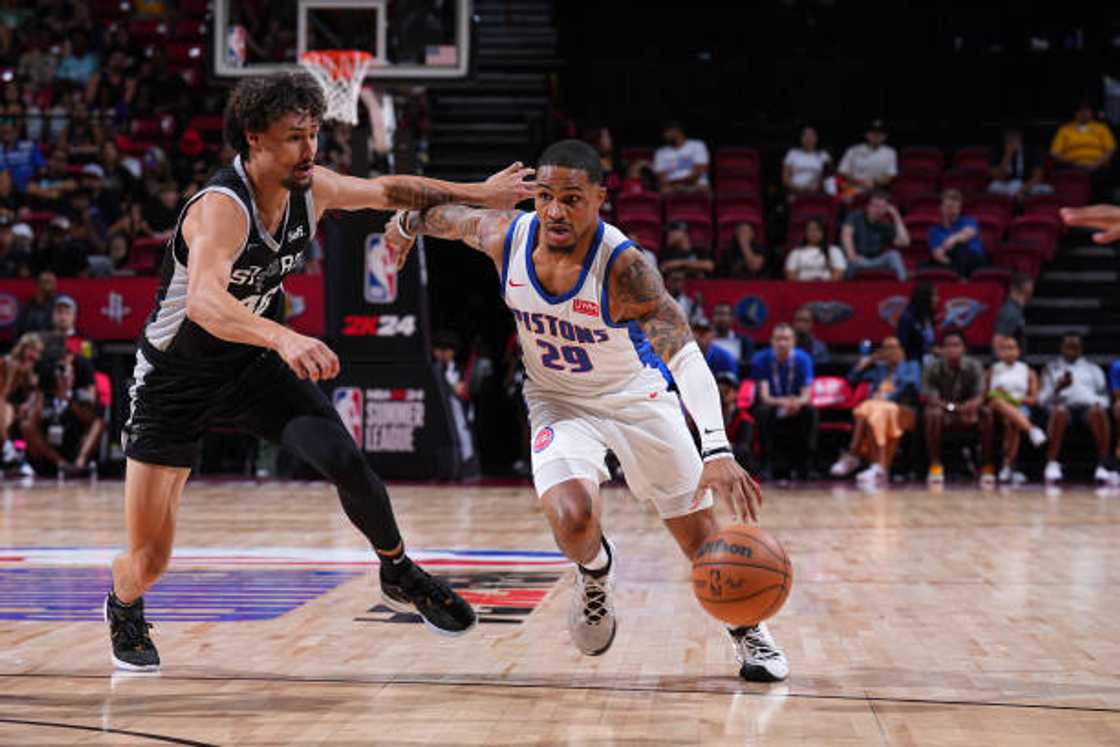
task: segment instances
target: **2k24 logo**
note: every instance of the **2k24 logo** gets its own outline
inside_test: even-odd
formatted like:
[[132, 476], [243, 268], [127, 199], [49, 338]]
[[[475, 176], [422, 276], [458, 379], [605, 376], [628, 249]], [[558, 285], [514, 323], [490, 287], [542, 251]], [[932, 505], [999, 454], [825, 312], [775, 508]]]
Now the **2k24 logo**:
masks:
[[342, 335], [347, 336], [370, 336], [387, 337], [400, 336], [409, 337], [414, 335], [416, 331], [416, 317], [412, 315], [399, 316], [395, 315], [345, 315], [343, 322]]

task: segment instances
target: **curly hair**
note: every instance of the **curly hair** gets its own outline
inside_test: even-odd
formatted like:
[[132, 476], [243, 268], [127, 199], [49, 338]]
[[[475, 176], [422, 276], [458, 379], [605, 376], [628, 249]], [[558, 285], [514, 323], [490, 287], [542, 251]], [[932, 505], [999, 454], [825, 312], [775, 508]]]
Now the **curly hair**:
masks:
[[317, 122], [321, 122], [325, 109], [325, 99], [321, 88], [311, 75], [302, 71], [263, 77], [246, 78], [239, 82], [228, 99], [224, 114], [224, 135], [226, 140], [246, 161], [249, 157], [249, 145], [246, 132], [260, 133], [264, 131], [279, 118], [291, 113], [307, 114]]

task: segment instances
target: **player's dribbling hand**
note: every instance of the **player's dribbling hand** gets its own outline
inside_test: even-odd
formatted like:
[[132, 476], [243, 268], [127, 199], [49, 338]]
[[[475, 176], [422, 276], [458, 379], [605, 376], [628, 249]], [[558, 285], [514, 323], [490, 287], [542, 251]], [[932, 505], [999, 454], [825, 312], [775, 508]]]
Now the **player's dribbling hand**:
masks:
[[334, 352], [320, 340], [302, 335], [287, 329], [274, 349], [300, 379], [310, 379], [314, 381], [333, 378], [339, 374], [339, 361]]
[[404, 267], [416, 241], [415, 235], [410, 241], [401, 234], [396, 214], [385, 227], [384, 239], [391, 254], [395, 261], [396, 267], [399, 271]]
[[710, 460], [704, 464], [696, 495], [697, 499], [701, 498], [704, 491], [710, 488], [727, 501], [737, 520], [757, 523], [761, 504], [763, 500], [761, 490], [758, 484], [737, 462], [732, 456]]
[[1098, 244], [1105, 244], [1120, 240], [1120, 207], [1108, 205], [1094, 205], [1080, 208], [1061, 208], [1060, 214], [1063, 221], [1070, 226], [1083, 227], [1096, 229], [1100, 232], [1093, 234], [1093, 241]]
[[488, 188], [482, 202], [484, 207], [495, 209], [513, 209], [519, 202], [533, 197], [535, 184], [530, 178], [535, 174], [535, 169], [524, 167], [521, 162], [515, 162], [506, 168], [490, 176], [483, 184]]

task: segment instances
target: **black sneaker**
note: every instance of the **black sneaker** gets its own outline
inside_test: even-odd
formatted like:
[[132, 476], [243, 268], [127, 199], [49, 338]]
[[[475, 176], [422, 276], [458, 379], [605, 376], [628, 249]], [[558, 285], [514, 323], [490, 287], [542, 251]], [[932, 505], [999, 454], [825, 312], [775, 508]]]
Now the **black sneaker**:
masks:
[[384, 605], [397, 612], [419, 614], [428, 628], [439, 634], [452, 637], [464, 634], [475, 626], [477, 620], [474, 609], [441, 579], [432, 576], [408, 559], [406, 568], [396, 581], [389, 581], [382, 570], [380, 574], [382, 598]]
[[131, 671], [156, 671], [160, 665], [159, 655], [148, 633], [148, 629], [152, 627], [144, 618], [143, 603], [142, 597], [129, 606], [123, 605], [111, 591], [106, 597], [104, 605], [104, 618], [109, 623], [112, 647], [111, 660], [116, 668]]

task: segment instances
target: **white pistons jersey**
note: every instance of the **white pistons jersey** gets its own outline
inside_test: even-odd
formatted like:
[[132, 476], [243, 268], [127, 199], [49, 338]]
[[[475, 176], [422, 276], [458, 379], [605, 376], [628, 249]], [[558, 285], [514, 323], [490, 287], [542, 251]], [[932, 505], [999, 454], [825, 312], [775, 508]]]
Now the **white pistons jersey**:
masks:
[[501, 275], [503, 298], [514, 314], [528, 380], [524, 389], [527, 396], [561, 395], [583, 399], [588, 405], [596, 404], [588, 399], [610, 394], [649, 394], [666, 389], [667, 382], [662, 365], [637, 323], [617, 323], [610, 319], [607, 288], [610, 269], [620, 254], [633, 244], [620, 230], [600, 221], [576, 285], [561, 295], [551, 295], [538, 280], [532, 258], [540, 224], [536, 213], [523, 213], [511, 224], [505, 239]]

